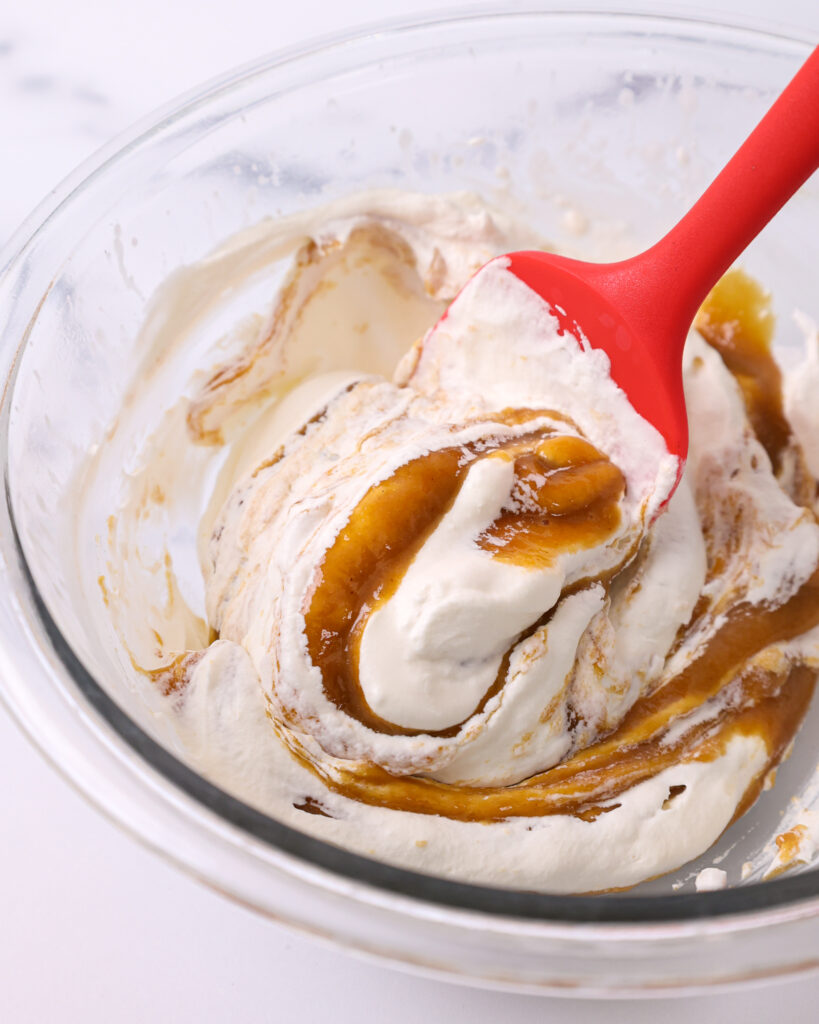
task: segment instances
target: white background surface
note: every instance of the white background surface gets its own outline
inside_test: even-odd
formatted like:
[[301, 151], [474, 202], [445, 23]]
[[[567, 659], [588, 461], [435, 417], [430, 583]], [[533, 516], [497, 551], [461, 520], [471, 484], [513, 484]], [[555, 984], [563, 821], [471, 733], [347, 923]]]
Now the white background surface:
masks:
[[[115, 1024], [148, 1021], [383, 1021], [391, 1024], [468, 1020], [471, 1024], [544, 1021], [584, 1024], [662, 1022], [787, 1021], [791, 1024], [819, 1021], [819, 978], [738, 993], [665, 1002], [583, 1003], [482, 992], [424, 980], [358, 961], [258, 918], [189, 880], [131, 841], [90, 808], [43, 761], [0, 710], [0, 1023], [73, 1022]], [[21, 0], [0, 0], [0, 244], [40, 198], [96, 147], [156, 105], [235, 64], [322, 33], [389, 16], [428, 12], [433, 4], [416, 0], [198, 0]], [[772, 27], [811, 29], [819, 40], [819, 0], [715, 0], [709, 7], [735, 18], [761, 17]], [[658, 0], [653, 9], [702, 9]], [[622, 6], [603, 0], [597, 6]]]

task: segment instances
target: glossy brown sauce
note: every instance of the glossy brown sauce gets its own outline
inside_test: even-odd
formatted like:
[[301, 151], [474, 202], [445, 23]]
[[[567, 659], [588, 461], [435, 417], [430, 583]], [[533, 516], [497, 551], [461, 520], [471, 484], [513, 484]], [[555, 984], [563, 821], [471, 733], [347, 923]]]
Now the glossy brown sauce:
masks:
[[791, 429], [784, 412], [781, 371], [772, 354], [772, 340], [775, 320], [770, 305], [770, 297], [759, 284], [742, 270], [735, 269], [728, 272], [712, 290], [697, 315], [695, 326], [709, 344], [718, 351], [741, 388], [748, 416], [755, 433], [771, 459], [775, 471], [780, 470], [783, 453], [791, 442]]
[[[718, 758], [735, 735], [757, 735], [767, 746], [767, 763], [739, 802], [737, 818], [755, 801], [770, 767], [778, 763], [799, 726], [813, 693], [816, 671], [783, 658], [776, 669], [752, 661], [768, 646], [794, 638], [819, 624], [819, 570], [780, 607], [739, 605], [681, 673], [636, 702], [613, 733], [556, 766], [512, 787], [474, 787], [451, 786], [420, 777], [397, 777], [375, 765], [314, 764], [290, 733], [283, 737], [297, 757], [337, 793], [367, 804], [470, 821], [496, 821], [511, 817], [570, 813], [589, 821], [617, 809], [609, 802], [634, 785], [678, 763]], [[463, 449], [446, 449], [408, 464], [366, 496], [324, 561], [307, 617], [310, 655], [321, 668], [329, 699], [367, 725], [385, 732], [406, 732], [374, 718], [355, 679], [354, 641], [373, 606], [394, 591], [414, 555], [455, 499], [470, 460]], [[587, 444], [548, 434], [527, 439], [528, 449], [496, 442], [493, 450], [515, 458], [516, 482], [510, 507], [478, 540], [496, 556], [531, 566], [544, 565], [561, 546], [594, 544], [610, 535], [620, 522], [617, 503], [624, 486], [619, 470]], [[771, 354], [773, 319], [763, 290], [743, 272], [733, 270], [712, 290], [695, 323], [739, 382], [753, 430], [778, 470], [793, 441], [783, 408], [780, 371]], [[668, 737], [668, 728], [710, 700], [714, 715]], [[490, 694], [504, 684], [505, 666]], [[666, 804], [685, 790], [675, 785]], [[562, 463], [558, 447], [569, 445]], [[707, 610], [700, 607], [691, 622]]]
[[[451, 507], [471, 465], [480, 458], [503, 458], [514, 462], [514, 481], [507, 506], [497, 520], [474, 541], [494, 557], [530, 567], [547, 565], [557, 552], [576, 550], [598, 544], [612, 534], [620, 524], [619, 501], [625, 486], [621, 471], [587, 441], [546, 428], [511, 437], [498, 433], [500, 414], [487, 423], [487, 437], [470, 445], [439, 449], [407, 462], [365, 494], [323, 559], [304, 622], [311, 661], [321, 669], [325, 693], [335, 705], [374, 730], [387, 734], [418, 735], [422, 730], [403, 729], [377, 716], [368, 705], [358, 679], [358, 655], [362, 633], [371, 613], [394, 593], [414, 557]], [[470, 718], [503, 686], [509, 657], [505, 658], [497, 677]], [[431, 735], [455, 735], [460, 723]], [[529, 410], [528, 420], [549, 414]], [[514, 423], [527, 423], [516, 414]]]
[[321, 669], [325, 693], [334, 704], [372, 728], [392, 734], [403, 734], [407, 732], [375, 715], [366, 702], [352, 665], [355, 627], [367, 617], [375, 603], [387, 596], [402, 576], [412, 558], [453, 501], [465, 472], [465, 454], [460, 448], [446, 448], [410, 462], [399, 468], [390, 478], [368, 491], [323, 559], [320, 577], [304, 620], [311, 661]]
[[544, 440], [535, 450], [518, 455], [515, 460], [516, 482], [511, 495], [513, 508], [504, 512], [478, 539], [479, 546], [503, 560], [533, 568], [547, 566], [557, 552], [579, 550], [598, 543], [611, 536], [620, 524], [619, 500], [626, 487], [621, 471], [586, 441], [569, 435], [557, 435]]
[[[765, 742], [771, 763], [781, 756], [796, 730], [812, 696], [816, 672], [804, 666], [783, 665], [779, 672], [746, 664], [753, 655], [770, 644], [793, 638], [819, 622], [819, 572], [790, 601], [776, 609], [738, 610], [692, 664], [654, 693], [637, 701], [615, 732], [558, 765], [517, 785], [506, 787], [466, 787], [449, 785], [418, 777], [398, 777], [372, 764], [348, 770], [310, 765], [330, 789], [360, 802], [470, 821], [564, 813], [580, 814], [600, 801], [613, 799], [633, 786], [682, 761], [710, 760], [721, 754], [732, 735], [757, 735]], [[719, 700], [713, 718], [692, 726], [688, 731], [671, 742], [666, 735], [669, 725], [714, 697]], [[758, 795], [764, 771], [753, 794], [747, 794], [737, 813], [742, 813]]]
[[808, 831], [807, 827], [802, 824], [798, 824], [788, 831], [776, 836], [775, 841], [782, 870], [801, 857], [801, 845], [804, 837]]

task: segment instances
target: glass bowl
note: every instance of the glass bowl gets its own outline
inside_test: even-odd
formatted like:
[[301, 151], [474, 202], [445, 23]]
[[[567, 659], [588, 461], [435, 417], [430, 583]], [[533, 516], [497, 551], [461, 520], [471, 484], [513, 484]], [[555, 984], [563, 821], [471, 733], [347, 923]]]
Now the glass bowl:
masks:
[[[808, 42], [700, 21], [624, 14], [483, 12], [423, 23], [379, 28], [268, 58], [204, 87], [139, 125], [76, 172], [25, 223], [0, 260], [0, 353], [5, 384], [1, 411], [5, 494], [0, 541], [4, 583], [0, 597], [0, 691], [15, 717], [53, 764], [124, 828], [191, 874], [266, 915], [395, 964], [471, 983], [571, 995], [676, 992], [791, 974], [819, 966], [819, 872], [812, 868], [778, 880], [707, 893], [685, 892], [696, 866], [628, 893], [602, 897], [549, 896], [460, 884], [387, 866], [305, 836], [246, 806], [197, 775], [180, 760], [157, 718], [119, 682], [110, 653], [111, 640], [84, 611], [78, 554], [72, 543], [71, 481], [117, 414], [126, 386], [144, 357], [138, 335], [156, 288], [173, 270], [201, 259], [227, 236], [258, 221], [377, 185], [433, 192], [467, 188], [524, 212], [557, 247], [580, 257], [617, 257], [657, 238], [699, 192], [808, 54]], [[812, 298], [819, 247], [819, 188], [808, 185], [747, 253], [745, 265], [773, 291], [780, 319], [777, 345], [786, 361], [798, 338], [788, 311]], [[819, 712], [813, 710], [779, 782], [698, 866], [722, 856], [734, 879], [746, 851], [771, 835], [787, 798], [808, 786], [816, 765], [809, 738], [819, 735]]]

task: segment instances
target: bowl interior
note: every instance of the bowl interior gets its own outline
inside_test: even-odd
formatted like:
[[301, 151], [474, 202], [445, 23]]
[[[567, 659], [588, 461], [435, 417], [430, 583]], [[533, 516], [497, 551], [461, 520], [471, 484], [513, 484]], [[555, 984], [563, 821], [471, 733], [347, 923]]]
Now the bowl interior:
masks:
[[[37, 589], [67, 642], [96, 681], [141, 728], [171, 752], [180, 753], [176, 738], [134, 681], [127, 653], [109, 623], [97, 581], [95, 543], [118, 499], [114, 482], [100, 490], [82, 523], [77, 519], [84, 466], [122, 411], [135, 375], [167, 356], [159, 345], [147, 346], [144, 325], [156, 311], [151, 299], [168, 276], [203, 259], [226, 238], [257, 223], [375, 186], [435, 193], [469, 189], [535, 223], [560, 251], [586, 258], [619, 258], [656, 239], [690, 203], [791, 76], [805, 50], [798, 44], [752, 33], [682, 22], [619, 17], [519, 16], [481, 18], [373, 36], [261, 68], [211, 91], [162, 121], [79, 187], [26, 249], [26, 295], [36, 295], [10, 398], [8, 481], [15, 523]], [[778, 319], [777, 346], [784, 361], [791, 359], [801, 338], [790, 317], [794, 307], [819, 316], [815, 295], [819, 184], [807, 185], [750, 249], [742, 263], [772, 291]], [[134, 425], [131, 452], [137, 450], [164, 410], [189, 388], [197, 368], [212, 366], [227, 325], [244, 316], [265, 310], [283, 270], [271, 261], [199, 315], [192, 295], [190, 345], [172, 354], [143, 422]], [[816, 765], [811, 743], [819, 733], [819, 712], [815, 707], [777, 784], [700, 862], [640, 888], [648, 894], [675, 894], [703, 866], [718, 862], [739, 885], [742, 865], [768, 843], [790, 798], [808, 788]], [[170, 541], [184, 571], [185, 598], [197, 612], [204, 606], [191, 533], [181, 525]]]

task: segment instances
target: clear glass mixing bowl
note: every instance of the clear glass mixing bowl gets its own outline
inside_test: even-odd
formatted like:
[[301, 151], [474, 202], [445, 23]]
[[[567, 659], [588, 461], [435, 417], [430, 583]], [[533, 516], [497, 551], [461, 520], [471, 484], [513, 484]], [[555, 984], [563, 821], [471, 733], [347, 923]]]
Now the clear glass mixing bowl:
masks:
[[[48, 758], [109, 815], [150, 846], [212, 886], [261, 912], [387, 960], [470, 982], [528, 990], [582, 994], [676, 991], [782, 975], [819, 966], [819, 871], [811, 869], [776, 881], [699, 894], [690, 891], [690, 870], [617, 897], [555, 897], [458, 884], [378, 864], [307, 837], [247, 807], [191, 771], [168, 747], [159, 722], [120, 684], [109, 657], [110, 642], [85, 616], [71, 536], [68, 487], [91, 448], [101, 441], [142, 358], [137, 339], [150, 296], [170, 271], [203, 257], [226, 236], [269, 215], [292, 212], [373, 185], [434, 191], [469, 188], [518, 206], [559, 248], [586, 257], [622, 255], [656, 238], [696, 195], [807, 55], [806, 42], [708, 23], [646, 16], [563, 13], [482, 14], [381, 29], [266, 59], [184, 98], [95, 156], [34, 213], [2, 256], [0, 286], [3, 472], [0, 688], [7, 705]], [[787, 313], [815, 299], [815, 267], [819, 254], [819, 187], [807, 186], [750, 250], [744, 264], [774, 291], [784, 359], [798, 337]], [[701, 863], [722, 854], [733, 881], [747, 852], [773, 833], [781, 809], [813, 776], [819, 714], [814, 710], [776, 787]]]

